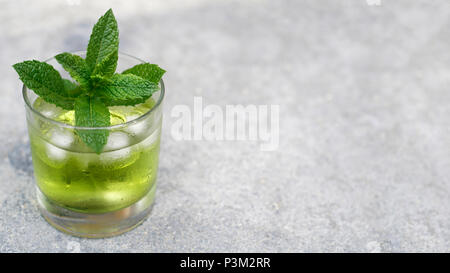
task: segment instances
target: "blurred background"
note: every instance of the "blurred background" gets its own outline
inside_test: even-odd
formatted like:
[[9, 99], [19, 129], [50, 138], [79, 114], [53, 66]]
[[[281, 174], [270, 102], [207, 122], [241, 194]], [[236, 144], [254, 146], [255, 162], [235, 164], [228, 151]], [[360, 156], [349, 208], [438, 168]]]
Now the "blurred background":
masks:
[[[79, 0], [11, 1], [1, 0], [0, 5], [0, 127], [0, 252], [32, 251], [68, 252], [72, 251], [101, 252], [197, 252], [375, 252], [450, 251], [450, 156], [449, 152], [450, 90], [450, 2], [443, 0], [428, 1], [422, 0], [344, 0], [245, 0], [161, 0], [95, 1]], [[118, 237], [101, 240], [90, 240], [71, 237], [55, 230], [41, 218], [35, 204], [33, 176], [20, 82], [11, 65], [27, 59], [44, 60], [61, 52], [85, 49], [94, 23], [109, 8], [113, 9], [119, 25], [121, 51], [159, 65], [168, 71], [164, 78], [166, 85], [165, 111], [156, 202], [149, 219], [136, 229]], [[261, 152], [256, 142], [176, 141], [170, 135], [172, 107], [180, 104], [193, 105], [193, 96], [202, 96], [204, 104], [280, 105], [280, 146], [275, 152]]]

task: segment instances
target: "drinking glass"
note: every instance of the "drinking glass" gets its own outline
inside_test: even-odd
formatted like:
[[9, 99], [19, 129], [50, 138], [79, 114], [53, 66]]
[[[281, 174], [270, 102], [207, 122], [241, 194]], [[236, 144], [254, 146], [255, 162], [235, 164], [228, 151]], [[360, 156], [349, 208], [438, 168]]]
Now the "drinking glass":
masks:
[[[87, 237], [105, 237], [117, 235], [127, 231], [140, 224], [150, 213], [155, 194], [162, 119], [162, 104], [164, 96], [164, 84], [162, 79], [159, 84], [160, 90], [156, 92], [144, 103], [134, 106], [116, 106], [110, 107], [112, 125], [107, 127], [74, 127], [74, 111], [67, 111], [46, 102], [23, 85], [23, 97], [25, 102], [27, 123], [35, 177], [38, 206], [44, 218], [57, 229], [76, 236]], [[107, 130], [109, 135], [107, 143], [101, 153], [97, 154], [84, 144], [78, 136], [76, 131]], [[126, 54], [119, 53], [117, 72], [120, 72], [144, 61]], [[53, 57], [46, 61], [60, 72], [63, 78], [71, 79]], [[85, 51], [72, 53], [85, 57]]]

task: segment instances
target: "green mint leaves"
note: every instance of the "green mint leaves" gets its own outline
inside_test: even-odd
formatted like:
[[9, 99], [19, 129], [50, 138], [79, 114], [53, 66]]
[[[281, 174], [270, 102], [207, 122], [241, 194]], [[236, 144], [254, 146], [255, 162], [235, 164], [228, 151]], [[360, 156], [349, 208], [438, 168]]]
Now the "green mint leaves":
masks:
[[97, 95], [98, 95], [105, 99], [108, 105], [132, 105], [145, 102], [150, 96], [153, 93], [159, 89], [158, 85], [154, 83], [134, 75], [130, 74], [115, 74], [110, 78], [103, 81], [101, 85], [97, 89]]
[[90, 74], [89, 69], [85, 61], [82, 57], [66, 52], [67, 53], [62, 53], [55, 56], [55, 58], [63, 67], [69, 73], [72, 78], [76, 80], [79, 84], [87, 87], [89, 83], [90, 78]]
[[25, 86], [32, 90], [39, 96], [46, 101], [67, 110], [75, 110], [75, 126], [80, 127], [90, 127], [91, 129], [76, 129], [76, 133], [85, 144], [97, 153], [101, 153], [108, 140], [109, 131], [105, 129], [92, 129], [94, 127], [106, 127], [110, 125], [110, 113], [107, 106], [120, 105], [134, 105], [145, 102], [155, 92], [159, 90], [159, 82], [166, 71], [154, 64], [143, 63], [126, 70], [119, 74], [115, 73], [118, 60], [118, 48], [119, 40], [117, 23], [111, 8], [102, 16], [94, 26], [90, 38], [85, 59], [77, 55], [65, 52], [54, 57], [76, 82], [66, 79], [62, 79], [58, 71], [49, 64], [35, 60], [18, 63], [13, 66]]
[[[75, 101], [75, 125], [83, 127], [105, 127], [110, 125], [110, 114], [108, 109], [101, 99], [87, 96], [80, 96]], [[92, 130], [76, 130], [77, 133], [83, 141], [97, 153], [100, 153], [107, 142], [109, 131], [104, 129], [94, 129]]]
[[34, 60], [30, 61], [27, 61], [13, 65], [23, 83], [46, 101], [54, 104], [64, 109], [72, 110], [74, 106], [74, 98], [70, 96], [68, 90], [66, 90], [64, 82], [57, 70], [56, 70], [50, 65], [46, 63]]
[[106, 68], [114, 71], [116, 66], [117, 60], [117, 54], [119, 41], [118, 32], [118, 28], [117, 23], [113, 14], [112, 10], [110, 9], [101, 17], [95, 25], [91, 34], [87, 50], [86, 58], [86, 62], [91, 72], [98, 66], [107, 58], [111, 60], [107, 62], [113, 67]]
[[132, 74], [138, 76], [142, 78], [150, 81], [156, 84], [158, 84], [161, 79], [163, 75], [166, 71], [162, 69], [157, 65], [156, 64], [142, 63], [144, 64], [139, 64], [133, 67], [122, 72], [122, 74]]

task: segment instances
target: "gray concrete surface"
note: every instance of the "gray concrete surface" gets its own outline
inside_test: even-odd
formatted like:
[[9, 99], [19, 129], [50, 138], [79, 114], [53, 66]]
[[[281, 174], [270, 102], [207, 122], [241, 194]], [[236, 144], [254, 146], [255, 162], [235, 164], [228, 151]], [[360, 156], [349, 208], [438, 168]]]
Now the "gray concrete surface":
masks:
[[[364, 0], [328, 1], [324, 0], [272, 1], [88, 1], [18, 1], [0, 1], [0, 73], [1, 77], [0, 144], [0, 252], [215, 252], [219, 251], [232, 252], [449, 252], [450, 248], [450, 5], [447, 1], [381, 0], [381, 6], [368, 5]], [[10, 65], [26, 59], [43, 59], [61, 52], [85, 48], [92, 25], [109, 7], [113, 8], [120, 26], [121, 51], [158, 63], [169, 71], [165, 77], [167, 92], [158, 189], [155, 207], [149, 219], [135, 230], [114, 238], [94, 240], [75, 238], [56, 231], [41, 218], [36, 208], [33, 175], [19, 80]], [[276, 152], [262, 152], [255, 142], [175, 141], [169, 131], [175, 119], [170, 116], [171, 110], [177, 104], [192, 105], [194, 95], [202, 96], [205, 104], [280, 104], [280, 146]]]

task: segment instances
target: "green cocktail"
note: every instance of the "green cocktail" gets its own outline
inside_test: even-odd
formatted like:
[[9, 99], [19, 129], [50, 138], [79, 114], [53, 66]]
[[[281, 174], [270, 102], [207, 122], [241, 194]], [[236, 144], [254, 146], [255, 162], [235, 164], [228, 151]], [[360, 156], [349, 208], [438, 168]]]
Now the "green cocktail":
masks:
[[[130, 106], [109, 106], [110, 118], [110, 126], [103, 129], [108, 131], [107, 141], [101, 153], [96, 153], [83, 141], [78, 132], [82, 130], [95, 130], [95, 128], [84, 128], [75, 126], [75, 111], [63, 109], [47, 102], [24, 86], [23, 93], [26, 104], [28, 129], [38, 196], [38, 202], [42, 215], [56, 228], [73, 235], [88, 237], [104, 237], [120, 234], [134, 227], [143, 221], [150, 212], [155, 195], [162, 119], [162, 103], [164, 96], [164, 86], [161, 80], [159, 90], [143, 103]], [[138, 59], [125, 55], [119, 55], [119, 68], [140, 62]], [[53, 58], [49, 63], [56, 62]]]
[[[48, 122], [40, 122], [37, 129], [34, 125], [29, 126], [29, 132], [35, 175], [39, 189], [46, 197], [61, 206], [71, 210], [87, 213], [104, 213], [118, 210], [130, 206], [146, 195], [155, 184], [157, 171], [160, 133], [159, 129], [160, 125], [160, 120], [158, 124], [152, 124], [157, 129], [153, 132], [147, 132], [145, 127], [150, 125], [144, 123], [132, 126], [124, 126], [110, 132], [108, 142], [105, 147], [106, 151], [98, 154], [88, 150], [85, 145], [71, 128], [61, 127]], [[135, 106], [116, 106], [110, 107], [111, 119], [111, 125], [118, 125], [149, 112], [154, 103], [151, 98], [148, 102]], [[46, 114], [47, 117], [70, 125], [74, 124], [74, 111], [63, 110], [38, 98], [33, 105], [34, 109]]]

